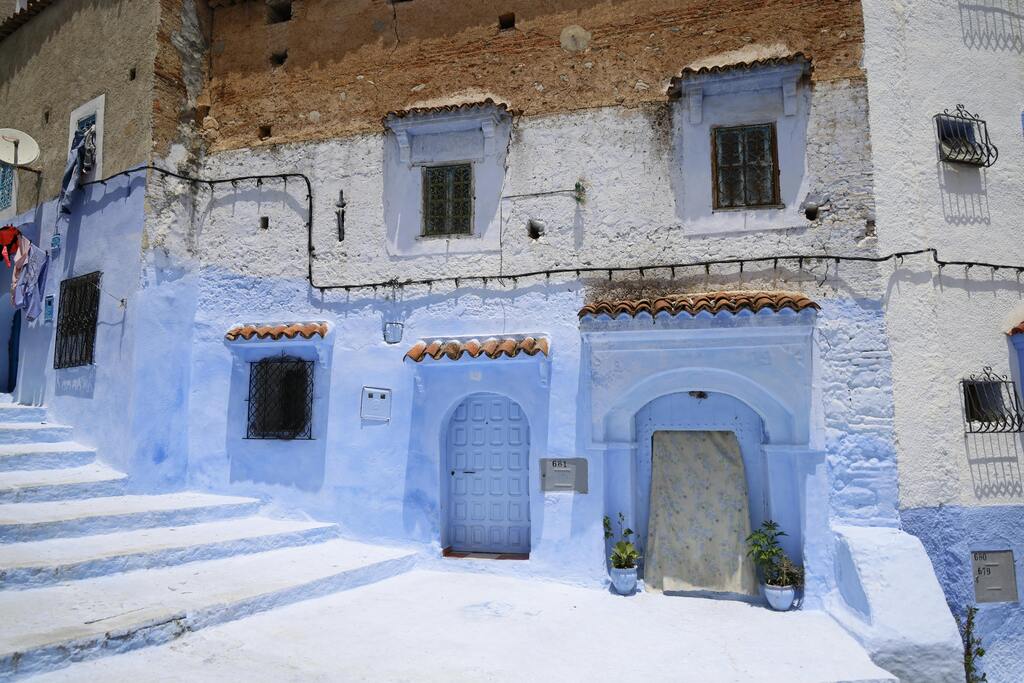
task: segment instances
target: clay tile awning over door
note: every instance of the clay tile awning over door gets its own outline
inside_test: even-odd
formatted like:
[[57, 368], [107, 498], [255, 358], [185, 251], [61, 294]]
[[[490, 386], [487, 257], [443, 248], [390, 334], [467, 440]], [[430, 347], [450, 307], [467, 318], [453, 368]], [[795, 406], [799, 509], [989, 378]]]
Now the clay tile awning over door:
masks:
[[695, 316], [701, 313], [715, 314], [724, 313], [739, 314], [742, 310], [757, 313], [765, 310], [779, 312], [786, 309], [798, 312], [808, 309], [820, 310], [819, 305], [800, 293], [780, 291], [723, 291], [706, 293], [670, 295], [655, 298], [606, 301], [597, 301], [583, 307], [578, 314], [581, 319], [589, 316], [596, 317], [604, 315], [613, 318], [622, 316], [635, 317], [644, 313], [654, 316], [664, 314], [673, 316], [684, 314]]
[[314, 322], [270, 324], [258, 323], [237, 325], [228, 330], [225, 336], [225, 340], [232, 341], [258, 339], [279, 341], [283, 339], [289, 340], [298, 337], [309, 340], [315, 336], [325, 337], [328, 331], [328, 323], [323, 321]]
[[404, 358], [418, 363], [427, 359], [438, 361], [447, 358], [454, 361], [466, 357], [475, 359], [481, 357], [489, 359], [497, 359], [503, 357], [513, 358], [522, 354], [533, 356], [539, 354], [549, 356], [549, 342], [546, 336], [525, 336], [519, 337], [505, 336], [487, 338], [482, 341], [478, 339], [451, 339], [421, 340], [409, 349]]

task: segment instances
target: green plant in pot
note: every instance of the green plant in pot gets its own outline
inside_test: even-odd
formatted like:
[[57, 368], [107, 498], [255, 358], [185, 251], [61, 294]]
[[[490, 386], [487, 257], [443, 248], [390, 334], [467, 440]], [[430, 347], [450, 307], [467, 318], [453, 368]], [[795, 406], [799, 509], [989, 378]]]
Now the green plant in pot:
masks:
[[804, 582], [804, 572], [803, 567], [795, 563], [786, 555], [779, 542], [779, 538], [786, 535], [775, 521], [767, 520], [747, 537], [748, 553], [762, 577], [762, 591], [771, 608], [778, 611], [786, 611], [792, 608], [796, 595], [796, 591], [802, 587]]
[[[611, 579], [616, 592], [622, 595], [631, 594], [635, 590], [637, 583], [637, 567], [640, 557], [639, 551], [629, 539], [634, 533], [631, 528], [625, 527], [625, 518], [621, 511], [618, 515], [619, 539], [612, 544], [610, 556], [611, 570]], [[606, 515], [603, 520], [604, 530], [604, 538], [611, 541], [614, 537], [611, 519]]]

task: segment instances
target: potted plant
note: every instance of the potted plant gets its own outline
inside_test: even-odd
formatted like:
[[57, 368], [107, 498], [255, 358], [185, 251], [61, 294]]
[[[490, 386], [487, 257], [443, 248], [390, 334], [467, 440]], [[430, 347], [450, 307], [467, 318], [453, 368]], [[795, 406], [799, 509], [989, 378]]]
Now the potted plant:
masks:
[[[630, 594], [635, 590], [637, 583], [637, 564], [641, 556], [636, 547], [629, 539], [634, 532], [624, 525], [624, 516], [621, 512], [617, 515], [621, 538], [612, 545], [610, 557], [611, 567], [610, 571], [612, 583], [617, 593], [624, 595]], [[604, 538], [610, 541], [613, 537], [612, 524], [610, 518], [606, 515], [603, 520], [604, 530]]]
[[786, 611], [792, 608], [796, 595], [796, 591], [803, 586], [804, 578], [803, 568], [792, 561], [781, 548], [778, 539], [786, 535], [773, 520], [766, 520], [761, 526], [747, 537], [748, 553], [762, 577], [762, 591], [771, 608], [777, 611]]

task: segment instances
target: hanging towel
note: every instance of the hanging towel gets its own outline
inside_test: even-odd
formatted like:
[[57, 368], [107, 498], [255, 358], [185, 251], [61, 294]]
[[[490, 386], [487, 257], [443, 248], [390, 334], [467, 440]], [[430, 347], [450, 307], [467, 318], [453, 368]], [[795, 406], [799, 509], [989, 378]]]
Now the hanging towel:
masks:
[[59, 226], [62, 221], [66, 221], [66, 215], [70, 213], [80, 185], [82, 176], [87, 174], [91, 171], [95, 158], [95, 125], [84, 130], [76, 131], [68, 157], [62, 181], [60, 196], [58, 202], [58, 211], [57, 222]]
[[34, 321], [42, 312], [46, 277], [48, 266], [48, 255], [46, 251], [30, 243], [24, 249], [24, 258], [20, 261], [23, 265], [15, 271], [15, 281], [12, 294], [12, 299], [15, 309], [24, 309], [28, 321]]

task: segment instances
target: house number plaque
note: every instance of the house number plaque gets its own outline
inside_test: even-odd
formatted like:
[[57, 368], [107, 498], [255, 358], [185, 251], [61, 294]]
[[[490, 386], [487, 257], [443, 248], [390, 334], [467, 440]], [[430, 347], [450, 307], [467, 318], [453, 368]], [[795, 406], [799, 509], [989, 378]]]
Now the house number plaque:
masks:
[[976, 598], [977, 603], [988, 602], [1016, 602], [1018, 598], [1014, 561], [1012, 551], [1008, 550], [1001, 551], [972, 551], [972, 568]]
[[542, 491], [562, 491], [582, 493], [588, 493], [588, 475], [587, 460], [583, 458], [557, 458], [553, 459], [541, 459]]

